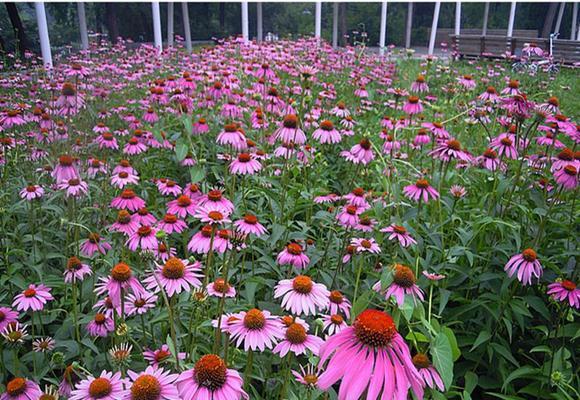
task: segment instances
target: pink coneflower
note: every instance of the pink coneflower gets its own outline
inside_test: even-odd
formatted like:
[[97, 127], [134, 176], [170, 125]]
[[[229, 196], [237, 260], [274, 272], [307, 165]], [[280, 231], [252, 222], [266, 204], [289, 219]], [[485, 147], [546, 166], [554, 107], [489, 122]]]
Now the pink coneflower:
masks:
[[109, 333], [114, 331], [114, 320], [105, 314], [101, 313], [97, 313], [93, 319], [87, 324], [86, 329], [89, 335], [96, 337], [106, 337]]
[[59, 190], [65, 190], [67, 197], [80, 197], [88, 193], [88, 184], [81, 180], [76, 178], [72, 178], [67, 181], [64, 181], [59, 184], [58, 187]]
[[219, 356], [212, 354], [208, 354], [201, 357], [195, 364], [193, 369], [187, 370], [181, 373], [175, 382], [181, 400], [196, 400], [200, 399], [215, 400], [232, 400], [249, 399], [248, 395], [243, 389], [243, 381], [239, 373], [232, 369], [228, 369], [225, 363]]
[[2, 113], [0, 117], [0, 127], [7, 129], [14, 127], [12, 126], [17, 126], [25, 124], [26, 120], [21, 116], [21, 111], [17, 110], [9, 110]]
[[382, 229], [381, 228], [381, 232], [390, 233], [388, 239], [393, 241], [396, 240], [404, 247], [408, 247], [413, 244], [417, 243], [415, 239], [409, 234], [406, 228], [400, 225], [392, 224], [386, 228]]
[[74, 160], [72, 156], [66, 155], [61, 155], [59, 159], [58, 163], [52, 171], [51, 176], [56, 179], [57, 184], [67, 181], [74, 178], [79, 178], [79, 175], [74, 165]]
[[296, 355], [306, 354], [306, 350], [310, 350], [314, 355], [318, 355], [319, 349], [324, 342], [322, 339], [316, 336], [307, 334], [307, 330], [303, 324], [295, 322], [287, 326], [284, 334], [284, 338], [277, 344], [273, 350], [273, 353], [277, 354], [281, 357], [285, 357], [290, 351]]
[[118, 150], [119, 146], [116, 139], [112, 133], [110, 132], [104, 132], [99, 136], [95, 139], [95, 143], [97, 143], [99, 147], [99, 149], [107, 149]]
[[87, 275], [91, 275], [92, 271], [89, 265], [83, 263], [78, 257], [72, 256], [67, 261], [66, 268], [64, 272], [64, 279], [65, 283], [78, 282], [76, 281], [82, 282]]
[[282, 125], [279, 129], [275, 131], [273, 137], [275, 140], [279, 140], [284, 143], [300, 144], [299, 145], [306, 143], [306, 137], [304, 133], [298, 126], [298, 117], [293, 114], [285, 115]]
[[323, 321], [323, 330], [328, 332], [328, 335], [331, 336], [342, 331], [344, 329], [348, 327], [342, 316], [338, 314], [333, 314], [331, 315], [325, 315], [322, 317]]
[[199, 207], [195, 213], [194, 217], [198, 219], [202, 222], [206, 224], [213, 225], [222, 225], [230, 223], [231, 221], [228, 217], [230, 213], [224, 213], [220, 211], [210, 208], [212, 204], [208, 203], [208, 205]]
[[215, 228], [211, 225], [204, 225], [201, 230], [194, 234], [189, 242], [187, 247], [189, 251], [200, 254], [207, 254], [210, 250], [211, 245], [212, 247], [212, 235], [213, 237], [213, 249], [216, 250], [215, 240], [217, 233], [215, 232]]
[[448, 162], [454, 159], [457, 159], [463, 161], [471, 161], [472, 157], [466, 152], [461, 148], [461, 143], [457, 140], [452, 138], [443, 142], [442, 142], [432, 151], [428, 154], [431, 156], [442, 160]]
[[131, 251], [137, 251], [138, 247], [142, 250], [154, 250], [158, 248], [158, 240], [156, 236], [157, 229], [151, 227], [147, 225], [142, 225], [135, 231], [131, 234], [125, 244]]
[[361, 208], [366, 209], [370, 206], [369, 205], [365, 197], [366, 193], [364, 189], [359, 187], [353, 190], [349, 193], [343, 196], [343, 199], [347, 200], [349, 203], [354, 205], [358, 207], [363, 207]]
[[153, 108], [148, 108], [144, 114], [142, 118], [142, 120], [146, 122], [152, 124], [154, 124], [160, 119]]
[[48, 301], [54, 300], [54, 297], [50, 294], [51, 288], [46, 287], [44, 284], [34, 285], [36, 284], [30, 284], [27, 289], [16, 295], [12, 304], [18, 311], [28, 311], [26, 310], [38, 311], [43, 310]]
[[189, 292], [193, 288], [200, 288], [202, 284], [199, 278], [204, 277], [201, 273], [201, 263], [197, 261], [191, 265], [188, 260], [183, 260], [175, 257], [171, 257], [162, 265], [156, 263], [157, 268], [152, 276], [147, 277], [144, 281], [147, 285], [147, 289], [153, 289], [155, 293], [160, 291], [159, 284], [170, 297], [183, 291]]
[[248, 175], [252, 175], [261, 170], [262, 166], [258, 160], [254, 158], [252, 154], [246, 153], [240, 153], [237, 158], [233, 160], [230, 164], [229, 169], [230, 173], [235, 174]]
[[505, 169], [505, 165], [499, 158], [498, 160], [498, 155], [496, 151], [492, 149], [486, 149], [482, 155], [476, 158], [476, 162], [484, 168], [493, 171], [499, 170], [501, 171]]
[[429, 198], [433, 199], [437, 199], [439, 197], [439, 193], [432, 187], [426, 179], [418, 179], [414, 185], [409, 185], [403, 188], [403, 192], [405, 196], [417, 202], [421, 200], [425, 203], [429, 202]]
[[575, 154], [570, 148], [565, 148], [557, 154], [556, 159], [553, 163], [551, 169], [553, 173], [568, 166], [573, 166], [578, 169], [580, 166], [580, 162], [575, 158]]
[[458, 78], [457, 79], [458, 83], [464, 88], [468, 90], [472, 90], [476, 88], [477, 85], [475, 81], [471, 75], [464, 75]]
[[55, 348], [56, 344], [56, 342], [53, 338], [49, 337], [44, 337], [46, 338], [41, 338], [35, 339], [32, 343], [32, 348], [34, 352], [41, 353], [45, 353], [51, 351]]
[[434, 273], [430, 273], [430, 272], [424, 270], [422, 273], [428, 280], [435, 281], [441, 280], [445, 278], [446, 276], [446, 275]]
[[515, 135], [511, 133], [502, 133], [497, 137], [492, 140], [490, 144], [491, 148], [497, 151], [499, 156], [504, 156], [511, 159], [517, 159], [518, 155], [518, 152], [515, 146]]
[[168, 213], [164, 217], [163, 219], [158, 222], [157, 227], [158, 229], [163, 231], [168, 234], [177, 233], [181, 233], [187, 228], [187, 224], [182, 220], [178, 219], [177, 215]]
[[444, 392], [445, 388], [444, 384], [439, 374], [435, 368], [431, 363], [427, 355], [423, 353], [417, 353], [412, 359], [414, 365], [417, 369], [423, 380], [428, 387], [432, 389], [437, 389], [442, 392]]
[[158, 296], [154, 294], [146, 292], [141, 293], [133, 294], [127, 294], [124, 303], [126, 315], [140, 315], [145, 314], [149, 309], [155, 309]]
[[346, 318], [350, 318], [350, 310], [351, 306], [352, 306], [350, 302], [341, 292], [337, 290], [332, 290], [329, 295], [329, 299], [328, 308], [331, 315], [339, 314], [339, 312], [343, 312]]
[[192, 129], [192, 133], [195, 134], [200, 135], [209, 132], [209, 127], [205, 118], [199, 118], [193, 125]]
[[299, 269], [305, 269], [310, 261], [309, 257], [303, 253], [303, 249], [301, 245], [295, 242], [291, 242], [278, 254], [277, 259], [278, 264], [283, 265], [292, 265]]
[[44, 195], [44, 190], [41, 186], [37, 185], [28, 185], [20, 191], [20, 197], [29, 201], [40, 198]]
[[427, 83], [425, 82], [425, 78], [423, 75], [419, 75], [416, 79], [411, 86], [411, 91], [415, 93], [429, 92], [429, 87]]
[[562, 302], [567, 301], [570, 306], [579, 309], [580, 307], [580, 291], [575, 283], [569, 280], [559, 280], [555, 282], [548, 285], [548, 289], [547, 294], [551, 296], [554, 300]]
[[9, 343], [14, 344], [20, 344], [24, 342], [24, 340], [28, 338], [27, 325], [21, 325], [19, 322], [15, 321], [8, 324], [1, 332], [2, 337]]
[[427, 123], [423, 123], [422, 125], [423, 127], [428, 129], [433, 135], [440, 139], [448, 139], [450, 136], [449, 132], [446, 130], [442, 123], [438, 122], [429, 122]]
[[105, 241], [101, 241], [101, 238], [99, 234], [93, 232], [88, 234], [88, 238], [81, 244], [80, 249], [81, 253], [85, 256], [90, 257], [96, 252], [98, 252], [104, 255], [111, 249], [111, 245]]
[[180, 195], [177, 199], [170, 201], [167, 205], [168, 209], [168, 213], [176, 215], [181, 218], [185, 218], [189, 215], [194, 216], [196, 209], [196, 205], [189, 196], [185, 195]]
[[345, 118], [349, 116], [350, 116], [350, 112], [346, 107], [344, 101], [339, 101], [341, 102], [338, 102], [337, 106], [333, 108], [330, 112], [331, 114], [336, 116], [340, 118]]
[[508, 84], [501, 92], [501, 94], [506, 95], [513, 96], [522, 94], [519, 88], [519, 80], [511, 79], [513, 80], [509, 80]]
[[71, 392], [69, 400], [117, 400], [125, 398], [128, 394], [124, 387], [125, 380], [121, 376], [121, 372], [114, 373], [103, 370], [98, 377], [89, 376], [85, 379], [76, 384], [76, 389]]
[[512, 256], [504, 268], [510, 278], [517, 272], [517, 279], [524, 285], [531, 285], [532, 275], [539, 279], [542, 274], [543, 270], [536, 253], [533, 249], [529, 248], [522, 251], [522, 253]]
[[226, 146], [230, 146], [236, 150], [243, 150], [247, 148], [246, 137], [240, 130], [237, 124], [232, 123], [225, 125], [224, 130], [217, 135], [216, 141], [221, 145]]
[[339, 399], [359, 399], [366, 390], [366, 399], [375, 399], [382, 393], [382, 399], [403, 399], [407, 397], [407, 391], [411, 388], [415, 396], [419, 399], [423, 398], [423, 381], [413, 364], [408, 346], [396, 330], [395, 324], [390, 315], [381, 311], [368, 309], [358, 315], [353, 325], [332, 336], [321, 346], [319, 354], [320, 358], [319, 367], [328, 362], [326, 369], [320, 376], [318, 380], [319, 389], [326, 390], [342, 379], [339, 390]]
[[355, 164], [363, 163], [361, 164], [365, 165], [374, 159], [374, 155], [371, 143], [367, 138], [363, 138], [359, 143], [351, 148], [350, 151], [344, 151], [339, 154], [344, 157], [349, 161]]
[[147, 146], [136, 137], [131, 137], [128, 142], [123, 148], [123, 153], [129, 155], [135, 155], [140, 154], [146, 151], [147, 150]]
[[364, 238], [352, 238], [350, 244], [355, 247], [355, 250], [359, 253], [364, 252], [368, 252], [374, 254], [380, 254], [381, 250], [379, 246], [373, 238], [368, 239]]
[[0, 332], [4, 331], [5, 328], [11, 324], [17, 321], [19, 313], [7, 307], [0, 307]]
[[206, 288], [208, 295], [216, 297], [229, 297], [231, 298], [236, 296], [236, 289], [232, 286], [222, 278], [218, 278], [214, 282], [207, 284]]
[[140, 178], [136, 175], [131, 174], [125, 171], [121, 171], [112, 176], [110, 181], [112, 185], [116, 187], [121, 189], [130, 184], [138, 184]]
[[331, 194], [318, 196], [314, 198], [314, 203], [318, 204], [331, 203], [340, 199], [340, 198], [341, 197], [336, 194], [332, 193], [329, 193]]
[[273, 315], [267, 310], [262, 311], [255, 308], [245, 312], [243, 311], [230, 318], [228, 329], [231, 336], [231, 340], [236, 342], [236, 346], [244, 345], [244, 351], [253, 350], [257, 350], [264, 351], [266, 348], [271, 349], [278, 340], [284, 338], [283, 326], [279, 318]]
[[176, 249], [173, 247], [169, 247], [165, 244], [166, 243], [160, 242], [158, 247], [157, 249], [153, 251], [155, 258], [164, 262], [171, 257], [175, 256], [176, 254]]
[[358, 206], [353, 204], [345, 205], [337, 215], [336, 218], [342, 226], [347, 227], [353, 228], [359, 224], [360, 217], [359, 217], [361, 213], [368, 209], [368, 205], [364, 206]]
[[561, 149], [565, 147], [564, 143], [556, 139], [556, 135], [550, 130], [546, 132], [544, 136], [540, 136], [535, 139], [537, 144], [542, 146], [553, 147], [556, 149]]
[[263, 225], [259, 223], [258, 218], [254, 215], [250, 214], [246, 214], [243, 219], [238, 220], [234, 222], [234, 227], [235, 225], [237, 231], [245, 235], [249, 235], [251, 234], [255, 235], [259, 237], [267, 233], [266, 229]]
[[111, 207], [118, 209], [127, 209], [134, 212], [141, 208], [145, 207], [145, 201], [136, 195], [132, 189], [126, 189], [121, 192], [121, 195], [115, 198], [111, 202]]
[[325, 144], [329, 143], [331, 144], [335, 144], [340, 142], [342, 138], [340, 132], [335, 128], [333, 123], [329, 120], [325, 120], [320, 123], [319, 128], [314, 131], [312, 137], [316, 140], [320, 142], [321, 144]]
[[[411, 296], [415, 304], [418, 297], [420, 301], [424, 301], [424, 293], [416, 284], [416, 279], [414, 274], [410, 268], [400, 264], [395, 264], [393, 272], [393, 280], [384, 293], [386, 301], [392, 296], [395, 298], [399, 307], [403, 306], [405, 300], [405, 296]], [[379, 280], [372, 288], [379, 293], [383, 292], [383, 288], [381, 287], [381, 283]]]
[[100, 295], [106, 294], [109, 296], [111, 303], [114, 307], [118, 307], [121, 303], [121, 294], [122, 290], [126, 295], [130, 292], [137, 294], [141, 294], [146, 292], [142, 285], [133, 274], [132, 269], [126, 263], [120, 262], [112, 268], [110, 276], [99, 278], [100, 282], [96, 285], [95, 292]]
[[313, 365], [309, 364], [306, 369], [300, 364], [300, 372], [292, 370], [292, 374], [299, 383], [305, 386], [309, 389], [317, 388], [318, 376], [320, 372], [315, 370]]
[[466, 196], [467, 192], [465, 188], [459, 185], [454, 185], [450, 188], [450, 192], [452, 196], [456, 199], [458, 199], [462, 198]]
[[481, 93], [478, 97], [479, 100], [495, 103], [499, 101], [500, 97], [498, 94], [496, 89], [492, 86], [488, 86], [485, 92]]
[[205, 206], [210, 209], [218, 211], [228, 215], [234, 211], [234, 206], [232, 202], [223, 196], [222, 192], [219, 190], [211, 190], [199, 200], [199, 206]]
[[573, 165], [568, 165], [558, 170], [554, 174], [554, 178], [556, 182], [564, 188], [568, 190], [574, 190], [578, 185], [578, 168]]
[[408, 96], [407, 101], [403, 107], [403, 110], [406, 114], [411, 115], [418, 114], [422, 112], [423, 110], [419, 97], [415, 96]]
[[0, 400], [37, 400], [41, 398], [42, 392], [38, 384], [31, 380], [21, 377], [15, 377], [6, 384], [6, 391], [0, 396]]
[[[146, 349], [143, 353], [143, 358], [148, 361], [151, 366], [155, 367], [159, 367], [159, 365], [173, 357], [167, 344], [163, 344], [160, 348], [156, 350]], [[177, 359], [182, 360], [186, 358], [186, 353], [180, 352]]]
[[119, 232], [129, 236], [135, 232], [139, 228], [140, 224], [132, 218], [131, 214], [126, 210], [119, 210], [116, 221], [110, 226], [109, 230], [113, 232]]
[[179, 196], [182, 192], [182, 188], [174, 181], [169, 179], [159, 179], [156, 183], [157, 188], [162, 195], [171, 195], [175, 197]]
[[282, 280], [275, 286], [274, 298], [282, 297], [281, 307], [297, 315], [316, 315], [316, 309], [322, 310], [328, 307], [329, 303], [328, 297], [330, 294], [325, 285], [314, 282], [310, 277], [304, 275], [300, 275], [293, 279]]
[[106, 174], [107, 172], [107, 165], [102, 161], [95, 158], [91, 158], [93, 159], [89, 159], [88, 164], [87, 174], [89, 178], [94, 178], [98, 176], [100, 174]]
[[182, 400], [178, 392], [175, 382], [179, 375], [170, 373], [170, 371], [166, 371], [162, 368], [157, 368], [149, 365], [144, 372], [138, 373], [131, 370], [126, 371], [130, 378], [128, 396], [123, 400]]

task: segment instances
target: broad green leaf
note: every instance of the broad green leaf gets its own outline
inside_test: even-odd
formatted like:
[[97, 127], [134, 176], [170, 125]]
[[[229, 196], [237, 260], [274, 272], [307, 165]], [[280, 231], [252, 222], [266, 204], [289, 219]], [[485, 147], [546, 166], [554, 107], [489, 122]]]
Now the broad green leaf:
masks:
[[457, 340], [454, 333], [450, 328], [446, 327], [442, 327], [441, 329], [441, 333], [445, 334], [447, 337], [451, 346], [452, 350], [453, 358], [453, 362], [457, 361], [459, 358], [461, 354], [461, 352], [458, 346], [457, 341]]
[[526, 365], [517, 369], [508, 375], [508, 376], [503, 383], [502, 387], [502, 391], [505, 391], [506, 387], [514, 380], [527, 376], [536, 374], [539, 372], [538, 369], [528, 365]]
[[445, 334], [438, 334], [435, 340], [431, 347], [430, 352], [435, 367], [440, 374], [440, 375], [447, 389], [451, 386], [453, 379], [453, 370], [452, 349], [449, 340]]
[[490, 339], [491, 335], [489, 331], [484, 330], [479, 333], [479, 334], [474, 343], [470, 351], [472, 351], [476, 349], [476, 348]]

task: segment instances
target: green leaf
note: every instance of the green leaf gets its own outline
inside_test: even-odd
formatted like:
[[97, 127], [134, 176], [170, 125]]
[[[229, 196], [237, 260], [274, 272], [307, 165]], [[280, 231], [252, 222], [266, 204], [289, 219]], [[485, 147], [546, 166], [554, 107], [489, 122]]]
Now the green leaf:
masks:
[[470, 351], [472, 351], [482, 344], [489, 340], [491, 336], [490, 332], [483, 330], [485, 331], [481, 331], [475, 341]]
[[354, 319], [358, 314], [367, 308], [376, 292], [373, 290], [368, 290], [361, 295], [352, 306], [352, 316], [350, 316]]
[[434, 366], [440, 374], [440, 375], [447, 389], [451, 386], [453, 379], [453, 370], [452, 349], [449, 340], [445, 334], [438, 334], [430, 350]]
[[182, 161], [186, 156], [189, 150], [187, 145], [180, 141], [176, 143], [175, 148], [176, 158], [177, 156], [178, 161]]
[[441, 333], [445, 334], [447, 337], [451, 346], [453, 357], [453, 362], [457, 361], [459, 358], [461, 354], [461, 352], [458, 346], [457, 340], [454, 333], [450, 328], [446, 327], [442, 327], [441, 329]]
[[190, 175], [191, 183], [196, 183], [204, 179], [205, 177], [205, 169], [199, 166], [200, 165], [197, 165], [190, 167]]
[[507, 348], [497, 343], [491, 343], [490, 346], [498, 353], [517, 367], [519, 367], [519, 363], [518, 362]]
[[526, 365], [517, 369], [508, 375], [508, 376], [505, 380], [502, 386], [502, 391], [505, 391], [506, 387], [514, 380], [530, 375], [534, 375], [540, 372], [535, 368], [531, 366], [527, 365]]
[[478, 376], [474, 373], [470, 371], [467, 371], [465, 375], [465, 383], [464, 388], [467, 393], [471, 394], [477, 385], [478, 381]]

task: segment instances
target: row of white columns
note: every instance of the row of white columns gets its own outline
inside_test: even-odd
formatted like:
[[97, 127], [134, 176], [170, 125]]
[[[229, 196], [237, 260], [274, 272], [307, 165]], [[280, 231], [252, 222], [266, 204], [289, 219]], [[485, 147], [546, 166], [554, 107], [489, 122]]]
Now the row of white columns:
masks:
[[[52, 67], [52, 58], [44, 2], [36, 2], [35, 5], [43, 62], [46, 67]], [[160, 10], [159, 2], [152, 2], [152, 7], [154, 34], [154, 44], [158, 51], [162, 52], [162, 40]], [[86, 50], [89, 46], [85, 7], [84, 2], [78, 2], [77, 6], [82, 49]], [[386, 38], [387, 2], [383, 1], [381, 7], [380, 38], [379, 36], [380, 55], [384, 54]], [[434, 51], [437, 27], [440, 12], [441, 2], [436, 2], [433, 17], [428, 50], [428, 54], [432, 55]], [[183, 2], [182, 7], [183, 22], [186, 46], [187, 51], [192, 51], [191, 35], [187, 2]], [[174, 2], [168, 2], [168, 25], [167, 30], [168, 46], [173, 46], [174, 26]], [[249, 41], [249, 27], [248, 2], [241, 2], [242, 24], [242, 36], [245, 41]], [[573, 7], [571, 33], [570, 40], [580, 40], [580, 26], [578, 26], [578, 3], [574, 2]], [[405, 41], [405, 46], [409, 49], [411, 42], [411, 34], [413, 3], [409, 2], [408, 6]], [[321, 38], [321, 24], [322, 2], [315, 2], [315, 38]], [[338, 46], [338, 3], [334, 2], [332, 42], [333, 47]], [[262, 4], [257, 2], [257, 41], [263, 41], [263, 25]], [[511, 2], [508, 24], [507, 36], [512, 37], [515, 22], [516, 2]], [[461, 27], [461, 2], [456, 2], [454, 34], [459, 35]], [[566, 4], [561, 2], [554, 33], [559, 33]], [[486, 36], [489, 14], [489, 2], [485, 2], [482, 35]]]

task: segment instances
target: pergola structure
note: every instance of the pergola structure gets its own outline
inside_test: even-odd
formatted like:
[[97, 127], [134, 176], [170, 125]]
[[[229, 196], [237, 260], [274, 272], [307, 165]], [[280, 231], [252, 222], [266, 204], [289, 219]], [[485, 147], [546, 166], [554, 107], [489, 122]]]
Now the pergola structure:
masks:
[[[50, 68], [52, 67], [52, 59], [46, 13], [43, 2], [35, 2], [35, 8], [41, 47], [41, 51], [44, 65]], [[153, 21], [154, 45], [161, 52], [163, 48], [160, 9], [159, 2], [151, 2]], [[82, 48], [84, 50], [88, 49], [89, 44], [85, 8], [84, 2], [78, 2], [77, 6]], [[379, 50], [381, 55], [384, 54], [387, 35], [387, 2], [382, 0], [381, 5]], [[433, 56], [440, 11], [441, 3], [436, 1], [433, 16], [428, 49], [428, 54]], [[182, 10], [185, 44], [188, 52], [192, 49], [187, 1], [182, 4]], [[242, 37], [244, 41], [250, 41], [249, 30], [248, 1], [241, 1]], [[173, 46], [174, 28], [174, 2], [168, 2], [167, 44], [169, 47]], [[571, 40], [580, 40], [580, 28], [578, 24], [578, 3], [573, 3], [572, 18]], [[413, 2], [408, 3], [405, 38], [405, 47], [410, 49], [413, 9]], [[322, 2], [318, 1], [315, 6], [314, 36], [321, 39]], [[336, 1], [333, 5], [333, 18], [332, 41], [333, 48], [338, 45], [338, 4]], [[257, 42], [263, 41], [263, 16], [261, 3], [257, 3]], [[512, 37], [514, 28], [516, 11], [516, 2], [511, 2], [507, 32], [507, 37]], [[454, 32], [456, 36], [460, 35], [461, 29], [461, 2], [457, 1], [455, 5], [455, 19]], [[486, 1], [484, 10], [482, 30], [482, 37], [487, 34], [490, 3]], [[554, 33], [559, 33], [566, 3], [561, 2]]]

